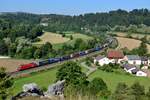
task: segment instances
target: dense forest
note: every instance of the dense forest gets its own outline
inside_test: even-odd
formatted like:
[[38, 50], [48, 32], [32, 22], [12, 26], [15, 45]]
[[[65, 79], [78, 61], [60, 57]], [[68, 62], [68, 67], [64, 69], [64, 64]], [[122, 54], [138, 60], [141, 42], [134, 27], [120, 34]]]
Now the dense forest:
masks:
[[[35, 14], [18, 12], [12, 13], [7, 12], [3, 13], [0, 14], [0, 55], [8, 55], [13, 57], [30, 58], [39, 58], [43, 57], [43, 54], [47, 56], [50, 55], [46, 53], [42, 50], [53, 51], [53, 57], [57, 55], [56, 51], [52, 50], [52, 47], [50, 43], [44, 44], [40, 49], [36, 47], [32, 46], [32, 42], [37, 41], [37, 37], [41, 35], [42, 35], [43, 31], [48, 31], [60, 33], [64, 32], [69, 31], [84, 33], [88, 34], [101, 33], [112, 30], [117, 31], [127, 31], [136, 32], [136, 30], [140, 27], [149, 27], [150, 25], [150, 11], [147, 9], [135, 9], [129, 12], [124, 10], [119, 9], [119, 10], [107, 12], [105, 13], [92, 13], [75, 16], [50, 14]], [[76, 48], [72, 47], [69, 46], [68, 48], [74, 48], [71, 50], [80, 50], [80, 48]], [[150, 33], [149, 31], [145, 32], [142, 33]], [[88, 45], [85, 49], [90, 47]], [[65, 45], [64, 45], [65, 49], [67, 46]], [[95, 43], [98, 41], [93, 41]]]

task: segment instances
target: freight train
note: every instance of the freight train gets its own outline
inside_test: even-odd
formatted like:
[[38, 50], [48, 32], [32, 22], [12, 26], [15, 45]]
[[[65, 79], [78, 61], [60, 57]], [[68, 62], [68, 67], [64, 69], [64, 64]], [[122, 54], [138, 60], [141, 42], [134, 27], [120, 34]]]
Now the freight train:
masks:
[[94, 48], [79, 52], [71, 54], [67, 56], [60, 57], [56, 58], [50, 58], [42, 61], [29, 63], [27, 64], [20, 65], [17, 70], [17, 71], [21, 71], [37, 67], [39, 67], [55, 63], [68, 60], [70, 59], [77, 58], [82, 56], [87, 55], [94, 52], [99, 51], [107, 47], [112, 43], [112, 40], [109, 40], [109, 41], [101, 46], [98, 46]]

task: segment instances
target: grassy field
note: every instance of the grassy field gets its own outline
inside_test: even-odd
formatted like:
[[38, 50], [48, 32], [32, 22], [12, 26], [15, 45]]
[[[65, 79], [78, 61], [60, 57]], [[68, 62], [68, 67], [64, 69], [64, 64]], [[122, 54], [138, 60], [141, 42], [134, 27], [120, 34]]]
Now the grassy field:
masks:
[[[49, 85], [55, 82], [56, 78], [56, 72], [57, 72], [59, 68], [57, 68], [59, 67], [55, 68], [39, 73], [30, 74], [32, 75], [27, 77], [21, 78], [19, 78], [14, 80], [13, 93], [17, 93], [21, 91], [22, 90], [22, 86], [25, 84], [32, 83], [37, 83], [39, 87], [40, 85], [41, 88], [45, 87], [43, 88], [48, 88], [48, 84]], [[83, 67], [82, 68], [82, 72], [85, 72], [89, 70]]]
[[13, 93], [17, 93], [21, 91], [22, 90], [22, 86], [25, 84], [32, 83], [37, 83], [40, 87], [44, 87], [47, 88], [49, 84], [52, 84], [56, 79], [56, 73], [58, 69], [59, 68], [54, 68], [52, 69], [44, 72], [32, 74], [31, 76], [17, 79], [14, 80]]
[[113, 92], [114, 91], [116, 87], [119, 82], [124, 82], [128, 85], [130, 86], [135, 82], [139, 81], [140, 83], [141, 84], [145, 86], [145, 87], [147, 91], [149, 86], [150, 87], [149, 81], [150, 83], [150, 78], [140, 77], [133, 76], [124, 74], [111, 73], [100, 71], [102, 70], [98, 70], [89, 76], [89, 80], [91, 80], [96, 77], [100, 77], [101, 78], [106, 82], [109, 89], [110, 90]]
[[[63, 37], [59, 34], [54, 33], [50, 32], [45, 32], [42, 36], [38, 37], [42, 40], [39, 42], [33, 43], [34, 45], [39, 46], [42, 44], [46, 43], [47, 42], [53, 43], [52, 44], [54, 49], [58, 49], [61, 48], [64, 43], [71, 44], [73, 44], [74, 43], [76, 39], [80, 38], [86, 41], [92, 39], [92, 37], [82, 34], [78, 33], [68, 32], [66, 33], [66, 37]], [[70, 37], [72, 34], [73, 40], [70, 40]]]
[[[126, 47], [130, 50], [135, 49], [133, 48], [139, 47], [139, 46], [141, 42], [142, 41], [128, 38], [120, 37], [116, 37], [119, 43], [118, 49]], [[148, 51], [150, 54], [150, 45], [147, 44]]]
[[39, 42], [34, 43], [37, 44], [45, 44], [47, 42], [51, 42], [49, 43], [55, 44], [64, 43], [70, 40], [69, 38], [63, 37], [61, 36], [63, 35], [53, 33], [51, 32], [45, 32], [42, 36], [38, 37], [42, 40]]

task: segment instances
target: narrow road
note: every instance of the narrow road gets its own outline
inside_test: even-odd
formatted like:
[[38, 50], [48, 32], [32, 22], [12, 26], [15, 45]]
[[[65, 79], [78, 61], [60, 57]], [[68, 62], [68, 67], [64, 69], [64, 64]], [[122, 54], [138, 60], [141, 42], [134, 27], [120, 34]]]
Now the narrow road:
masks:
[[82, 61], [81, 66], [87, 68], [89, 70], [86, 72], [86, 76], [88, 76], [97, 70], [96, 66], [95, 68], [91, 66], [92, 67], [87, 66], [84, 61], [83, 63]]

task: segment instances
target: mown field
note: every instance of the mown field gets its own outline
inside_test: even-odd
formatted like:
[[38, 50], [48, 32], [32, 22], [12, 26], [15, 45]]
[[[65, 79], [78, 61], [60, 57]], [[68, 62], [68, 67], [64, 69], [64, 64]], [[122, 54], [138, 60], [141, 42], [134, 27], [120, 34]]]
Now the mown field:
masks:
[[56, 34], [51, 32], [46, 32], [41, 36], [37, 38], [40, 38], [42, 40], [40, 42], [36, 42], [36, 44], [46, 44], [44, 43], [49, 42], [53, 44], [63, 43], [68, 41], [71, 39], [64, 37], [63, 38], [60, 34]]
[[32, 62], [34, 60], [25, 60], [19, 59], [15, 59], [7, 58], [9, 59], [5, 58], [7, 59], [0, 59], [0, 67], [2, 67], [6, 68], [6, 71], [9, 72], [16, 71], [18, 67], [22, 64], [24, 64]]
[[[118, 49], [120, 49], [126, 47], [130, 50], [131, 50], [140, 46], [141, 41], [139, 40], [132, 39], [128, 38], [120, 37], [116, 37], [119, 43]], [[150, 45], [148, 44], [147, 43], [147, 47], [149, 54], [150, 52]]]
[[121, 32], [113, 32], [113, 34], [117, 34], [116, 35], [121, 37], [125, 37], [129, 34], [134, 38], [140, 38], [138, 39], [145, 37], [143, 36], [147, 36], [147, 40], [148, 39], [150, 38], [150, 34], [145, 34], [133, 33]]
[[[69, 44], [73, 44], [74, 43], [76, 39], [80, 38], [86, 41], [87, 40], [89, 40], [93, 38], [91, 37], [83, 34], [77, 33], [67, 32], [65, 37], [62, 37], [62, 35], [50, 32], [45, 32], [42, 36], [38, 37], [42, 40], [39, 42], [33, 43], [33, 44], [38, 46], [47, 42], [49, 42], [53, 45], [54, 49], [58, 49], [62, 47], [61, 46], [65, 43]], [[73, 40], [70, 40], [70, 37], [72, 34]]]

